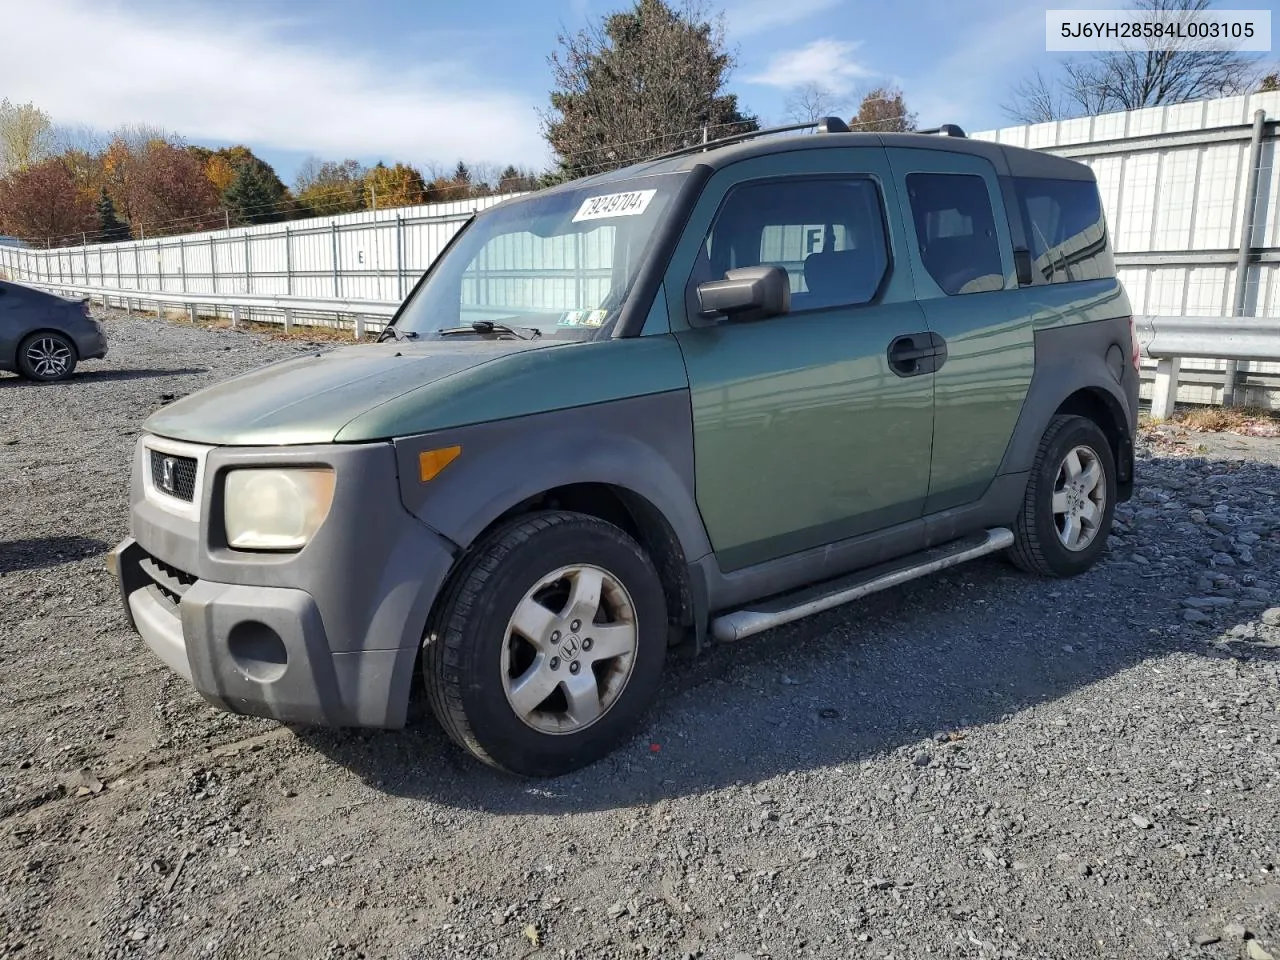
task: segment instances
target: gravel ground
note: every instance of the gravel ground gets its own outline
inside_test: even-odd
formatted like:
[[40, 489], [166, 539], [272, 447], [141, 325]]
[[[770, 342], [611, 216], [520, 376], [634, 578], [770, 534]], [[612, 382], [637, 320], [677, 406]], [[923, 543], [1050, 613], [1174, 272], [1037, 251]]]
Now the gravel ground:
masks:
[[34, 386], [0, 374], [0, 957], [608, 958], [974, 957], [1280, 957], [1280, 486], [1280, 440], [1156, 431], [1141, 445], [1140, 496], [1120, 510], [1110, 554], [1095, 571], [1071, 581], [1038, 581], [991, 558], [731, 646], [673, 656], [668, 683], [643, 732], [615, 756], [572, 776], [546, 782], [507, 780], [452, 748], [427, 714], [401, 733], [301, 730], [214, 712], [127, 633], [101, 554], [126, 532], [127, 465], [140, 419], [171, 397], [312, 345], [114, 317], [107, 322], [112, 354], [64, 385]]

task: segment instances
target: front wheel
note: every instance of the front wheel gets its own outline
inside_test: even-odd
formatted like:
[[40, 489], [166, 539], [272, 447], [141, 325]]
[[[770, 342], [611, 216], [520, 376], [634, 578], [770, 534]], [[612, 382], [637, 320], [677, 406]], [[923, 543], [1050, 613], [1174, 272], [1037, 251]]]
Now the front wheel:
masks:
[[1039, 445], [1027, 486], [1023, 507], [1014, 526], [1015, 540], [1009, 556], [1021, 569], [1048, 576], [1070, 577], [1088, 570], [1104, 552], [1116, 501], [1116, 473], [1114, 456], [1106, 436], [1094, 422], [1082, 416], [1062, 415], [1053, 417]]
[[528, 515], [492, 533], [474, 549], [452, 579], [426, 632], [423, 660], [424, 676], [433, 712], [452, 739], [485, 762], [509, 772], [529, 776], [554, 776], [582, 767], [604, 756], [631, 732], [656, 693], [666, 651], [666, 605], [661, 583], [647, 555], [623, 530], [581, 513], [548, 512]]
[[34, 334], [26, 339], [19, 347], [17, 358], [18, 372], [23, 376], [34, 381], [51, 382], [69, 378], [76, 367], [77, 357], [75, 347], [69, 339], [60, 333], [49, 331]]

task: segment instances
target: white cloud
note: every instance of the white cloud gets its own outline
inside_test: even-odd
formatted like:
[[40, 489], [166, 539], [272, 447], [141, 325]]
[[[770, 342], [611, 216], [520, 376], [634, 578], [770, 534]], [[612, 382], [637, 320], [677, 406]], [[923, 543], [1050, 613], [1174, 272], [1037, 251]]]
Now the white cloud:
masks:
[[743, 37], [798, 23], [837, 5], [840, 0], [762, 0], [742, 0], [725, 11], [725, 20], [728, 32], [736, 37]]
[[471, 162], [539, 164], [548, 157], [539, 134], [532, 100], [477, 80], [467, 64], [433, 62], [431, 68], [390, 58], [382, 61], [342, 50], [303, 46], [283, 38], [280, 24], [239, 26], [225, 18], [195, 16], [176, 3], [144, 13], [101, 0], [43, 0], [6, 9], [0, 39], [0, 90], [12, 100], [35, 102], [61, 124], [87, 124], [103, 130], [139, 121], [169, 129], [197, 142], [202, 138], [247, 143], [254, 147], [313, 152], [329, 157], [378, 155], [418, 163], [462, 157]]
[[872, 71], [863, 66], [852, 57], [860, 44], [821, 38], [801, 48], [779, 52], [772, 57], [764, 70], [745, 78], [748, 82], [788, 89], [808, 84], [816, 84], [837, 95], [846, 95], [852, 92], [856, 81], [872, 75]]

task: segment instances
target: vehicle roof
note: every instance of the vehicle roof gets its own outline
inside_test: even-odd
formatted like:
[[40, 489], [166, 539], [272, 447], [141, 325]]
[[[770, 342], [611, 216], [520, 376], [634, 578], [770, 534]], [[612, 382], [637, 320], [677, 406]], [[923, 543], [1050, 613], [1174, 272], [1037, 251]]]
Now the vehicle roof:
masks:
[[1086, 164], [1038, 151], [989, 141], [927, 133], [878, 133], [862, 132], [773, 135], [763, 130], [759, 136], [727, 144], [708, 143], [705, 149], [691, 148], [689, 152], [643, 160], [625, 167], [577, 179], [551, 189], [575, 189], [593, 184], [632, 179], [636, 177], [687, 171], [702, 165], [715, 169], [755, 157], [796, 151], [858, 147], [912, 148], [980, 156], [990, 161], [1000, 176], [1035, 177], [1095, 181], [1094, 173]]

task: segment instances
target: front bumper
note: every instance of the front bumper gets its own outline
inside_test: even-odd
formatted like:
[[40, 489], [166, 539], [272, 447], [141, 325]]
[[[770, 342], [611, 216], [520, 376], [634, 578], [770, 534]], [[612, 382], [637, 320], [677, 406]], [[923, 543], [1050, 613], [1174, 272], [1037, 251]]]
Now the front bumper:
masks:
[[[314, 447], [268, 451], [263, 448], [209, 448], [202, 454], [193, 502], [179, 510], [162, 505], [151, 491], [146, 446], [138, 444], [129, 536], [110, 551], [108, 565], [117, 579], [127, 619], [149, 648], [211, 703], [223, 710], [304, 724], [395, 728], [404, 725], [423, 631], [436, 595], [453, 562], [452, 546], [404, 510], [397, 493], [393, 454], [388, 445]], [[334, 501], [328, 518], [306, 547], [292, 555], [249, 554], [228, 549], [208, 517], [218, 509], [225, 470], [266, 460], [276, 463], [329, 463], [338, 474]]]
[[178, 597], [154, 579], [150, 569], [156, 562], [130, 537], [111, 551], [110, 566], [115, 570], [127, 616], [144, 643], [171, 669], [188, 680], [205, 699], [222, 710], [296, 723], [329, 726], [392, 727], [404, 725], [403, 709], [392, 709], [397, 704], [407, 705], [407, 684], [411, 682], [416, 659], [416, 647], [387, 650], [331, 651], [316, 601], [305, 591], [290, 588], [254, 587], [196, 581]]

